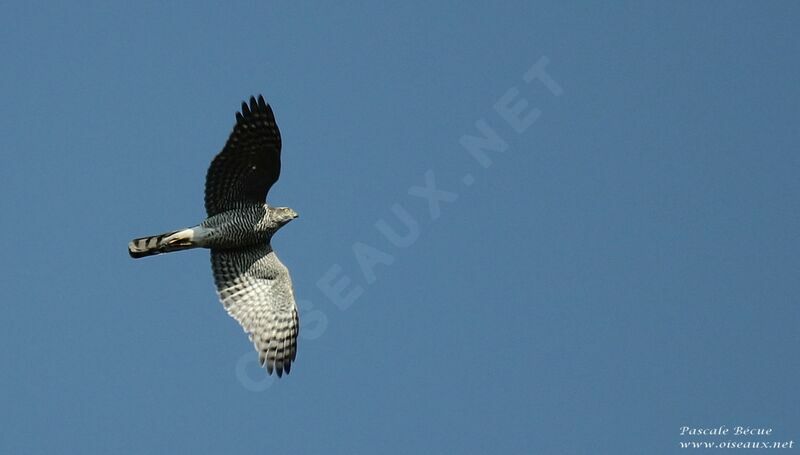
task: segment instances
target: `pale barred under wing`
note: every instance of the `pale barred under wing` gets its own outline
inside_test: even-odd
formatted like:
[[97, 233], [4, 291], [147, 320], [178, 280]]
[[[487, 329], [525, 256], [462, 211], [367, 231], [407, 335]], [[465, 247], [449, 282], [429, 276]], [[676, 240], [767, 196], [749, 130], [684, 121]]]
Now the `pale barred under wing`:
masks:
[[211, 256], [213, 273], [219, 297], [228, 313], [240, 323], [245, 331], [249, 334], [259, 355], [260, 364], [266, 367], [270, 375], [274, 369], [280, 378], [284, 370], [288, 374], [296, 355], [296, 343], [299, 327], [291, 280], [288, 271], [268, 245], [232, 250], [211, 250]]

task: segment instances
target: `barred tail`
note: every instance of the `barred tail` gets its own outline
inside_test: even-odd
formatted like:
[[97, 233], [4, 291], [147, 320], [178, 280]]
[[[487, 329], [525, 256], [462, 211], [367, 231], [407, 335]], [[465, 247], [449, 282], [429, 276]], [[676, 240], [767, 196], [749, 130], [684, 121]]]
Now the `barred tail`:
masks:
[[138, 258], [155, 255], [168, 252], [193, 248], [197, 246], [193, 241], [194, 233], [194, 229], [183, 229], [169, 232], [154, 236], [134, 239], [129, 244], [129, 253], [132, 258]]

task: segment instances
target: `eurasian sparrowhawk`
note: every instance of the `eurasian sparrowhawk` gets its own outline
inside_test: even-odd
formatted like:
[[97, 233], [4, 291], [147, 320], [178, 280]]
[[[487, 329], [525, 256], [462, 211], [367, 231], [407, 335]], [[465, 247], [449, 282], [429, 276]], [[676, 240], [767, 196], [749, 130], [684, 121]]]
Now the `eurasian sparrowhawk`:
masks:
[[268, 192], [280, 175], [281, 138], [271, 107], [260, 96], [242, 104], [241, 112], [236, 113], [236, 124], [224, 148], [213, 160], [206, 175], [205, 196], [206, 220], [193, 227], [133, 240], [129, 244], [130, 256], [136, 258], [174, 251], [201, 247], [210, 249], [213, 274], [220, 300], [229, 314], [239, 322], [254, 344], [261, 364], [271, 375], [274, 370], [279, 377], [285, 372], [289, 373], [296, 355], [299, 324], [292, 284], [288, 271], [273, 251], [270, 242], [277, 230], [299, 215], [289, 207], [270, 207], [265, 201]]

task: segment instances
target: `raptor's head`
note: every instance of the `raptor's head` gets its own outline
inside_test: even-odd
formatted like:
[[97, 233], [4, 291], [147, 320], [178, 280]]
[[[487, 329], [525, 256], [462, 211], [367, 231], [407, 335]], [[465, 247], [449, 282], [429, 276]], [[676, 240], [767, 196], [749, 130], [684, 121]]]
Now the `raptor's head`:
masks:
[[271, 221], [277, 223], [279, 227], [284, 225], [291, 221], [299, 216], [294, 210], [288, 207], [270, 207], [270, 217]]

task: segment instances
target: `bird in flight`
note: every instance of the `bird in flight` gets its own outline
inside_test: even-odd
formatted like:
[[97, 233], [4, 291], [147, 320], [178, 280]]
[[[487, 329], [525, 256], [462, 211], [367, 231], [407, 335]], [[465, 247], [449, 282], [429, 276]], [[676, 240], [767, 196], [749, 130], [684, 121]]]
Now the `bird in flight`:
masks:
[[130, 257], [137, 258], [199, 247], [210, 249], [212, 269], [219, 299], [230, 315], [239, 322], [254, 344], [261, 365], [271, 374], [275, 371], [279, 377], [284, 373], [289, 373], [296, 356], [299, 320], [289, 271], [280, 261], [271, 246], [271, 237], [283, 226], [299, 215], [291, 208], [270, 206], [266, 202], [267, 193], [280, 176], [281, 138], [272, 110], [261, 95], [242, 104], [241, 112], [236, 113], [236, 124], [222, 151], [213, 159], [206, 176], [205, 191], [205, 206], [208, 217], [197, 226], [132, 240], [128, 246]]

